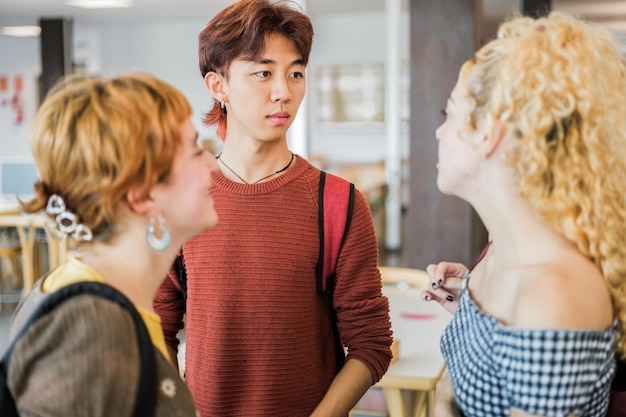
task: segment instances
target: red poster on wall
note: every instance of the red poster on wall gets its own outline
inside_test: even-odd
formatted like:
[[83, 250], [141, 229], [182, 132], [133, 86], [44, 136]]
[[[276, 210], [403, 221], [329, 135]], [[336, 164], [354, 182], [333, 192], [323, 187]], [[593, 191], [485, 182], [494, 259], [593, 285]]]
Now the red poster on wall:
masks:
[[21, 74], [17, 74], [13, 76], [0, 75], [0, 109], [6, 109], [6, 111], [10, 112], [10, 118], [14, 124], [21, 124], [24, 120], [24, 102], [22, 97], [24, 89], [24, 76]]

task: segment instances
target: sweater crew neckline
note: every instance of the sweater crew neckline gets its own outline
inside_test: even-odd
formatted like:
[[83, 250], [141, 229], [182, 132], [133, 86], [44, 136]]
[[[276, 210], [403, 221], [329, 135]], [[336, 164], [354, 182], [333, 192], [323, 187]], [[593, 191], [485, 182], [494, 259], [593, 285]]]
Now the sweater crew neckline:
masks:
[[283, 187], [292, 181], [302, 176], [310, 166], [307, 161], [295, 153], [295, 163], [287, 170], [274, 178], [264, 182], [253, 184], [245, 184], [234, 181], [224, 175], [220, 172], [213, 174], [212, 180], [215, 187], [234, 193], [244, 195], [254, 195], [272, 192]]

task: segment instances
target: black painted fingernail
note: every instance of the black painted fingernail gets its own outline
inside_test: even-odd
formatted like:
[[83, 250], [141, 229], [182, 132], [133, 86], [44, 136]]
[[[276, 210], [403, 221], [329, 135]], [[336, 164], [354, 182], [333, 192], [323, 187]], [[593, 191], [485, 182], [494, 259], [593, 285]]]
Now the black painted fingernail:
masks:
[[443, 283], [442, 279], [439, 279], [437, 282], [438, 285], [443, 285]]
[[437, 283], [433, 282], [432, 281], [431, 286], [434, 290], [436, 286], [436, 284]]
[[451, 295], [447, 295], [449, 296], [446, 296], [446, 300], [450, 302], [454, 301], [454, 299]]
[[425, 301], [430, 301], [430, 297], [429, 295], [425, 295], [424, 298]]

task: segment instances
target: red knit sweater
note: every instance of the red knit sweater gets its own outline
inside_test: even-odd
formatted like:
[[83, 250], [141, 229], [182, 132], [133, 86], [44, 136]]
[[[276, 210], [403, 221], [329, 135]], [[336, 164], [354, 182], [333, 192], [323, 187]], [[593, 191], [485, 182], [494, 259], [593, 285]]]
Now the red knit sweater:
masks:
[[[228, 416], [309, 416], [327, 390], [335, 375], [336, 357], [327, 297], [316, 291], [316, 267], [319, 252], [318, 215], [319, 170], [299, 157], [291, 169], [271, 181], [250, 185], [236, 183], [219, 174], [214, 175], [211, 191], [219, 217], [218, 225], [185, 244], [183, 249], [187, 269], [186, 364], [186, 380], [203, 417]], [[334, 302], [341, 338], [348, 349], [348, 359], [358, 359], [368, 367], [374, 380], [378, 381], [386, 371], [391, 358], [391, 335], [387, 299], [382, 295], [380, 274], [377, 268], [378, 247], [370, 211], [362, 194], [357, 191], [351, 226], [338, 260]], [[172, 272], [157, 294], [155, 308], [161, 317], [168, 346], [177, 346], [176, 334], [183, 325], [183, 312], [180, 288]]]

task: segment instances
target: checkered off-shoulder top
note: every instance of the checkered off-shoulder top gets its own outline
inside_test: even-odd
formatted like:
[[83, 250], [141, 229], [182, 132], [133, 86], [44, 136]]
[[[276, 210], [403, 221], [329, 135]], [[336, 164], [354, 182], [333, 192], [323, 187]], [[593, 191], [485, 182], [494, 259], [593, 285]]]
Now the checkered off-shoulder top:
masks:
[[455, 391], [456, 401], [466, 417], [483, 416], [509, 416], [511, 407], [530, 414], [546, 416], [566, 416], [572, 413], [581, 417], [604, 416], [607, 408], [611, 381], [615, 372], [614, 353], [614, 343], [617, 332], [617, 320], [605, 331], [529, 329], [508, 327], [481, 311], [471, 297], [467, 288], [469, 276], [463, 278], [461, 298], [457, 312], [445, 330], [441, 340], [441, 347]]

